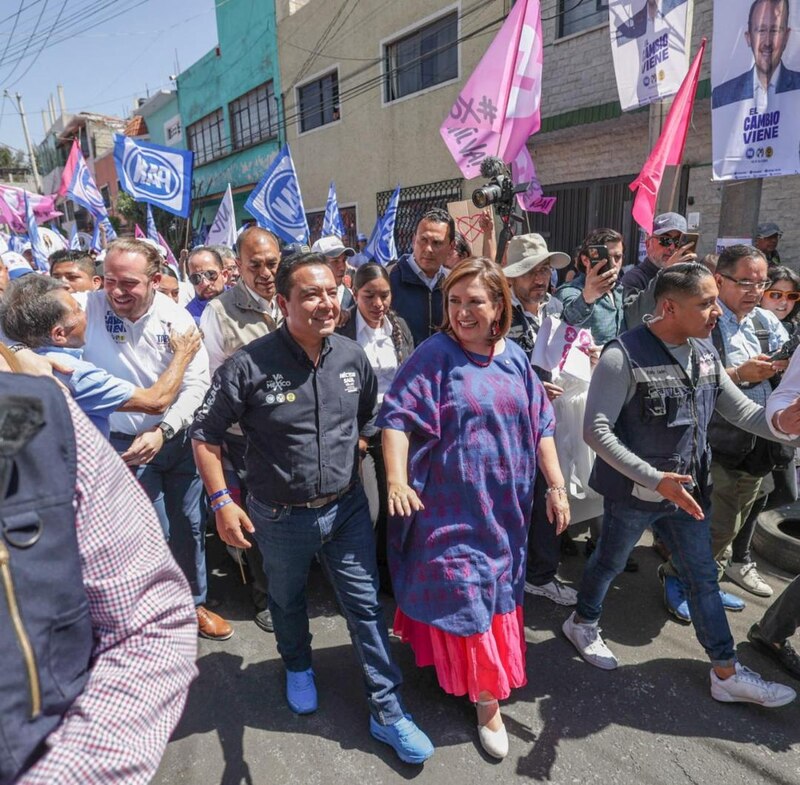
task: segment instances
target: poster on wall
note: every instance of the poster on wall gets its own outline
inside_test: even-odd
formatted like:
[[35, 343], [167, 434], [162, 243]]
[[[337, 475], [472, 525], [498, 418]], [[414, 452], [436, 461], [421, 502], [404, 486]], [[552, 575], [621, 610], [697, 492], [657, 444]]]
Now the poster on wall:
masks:
[[635, 109], [676, 93], [686, 75], [689, 63], [688, 22], [692, 0], [608, 0], [611, 44], [620, 103], [623, 111]]
[[714, 0], [712, 68], [712, 134], [713, 176], [715, 180], [747, 179], [800, 173], [800, 35], [791, 29], [800, 26], [800, 0]]

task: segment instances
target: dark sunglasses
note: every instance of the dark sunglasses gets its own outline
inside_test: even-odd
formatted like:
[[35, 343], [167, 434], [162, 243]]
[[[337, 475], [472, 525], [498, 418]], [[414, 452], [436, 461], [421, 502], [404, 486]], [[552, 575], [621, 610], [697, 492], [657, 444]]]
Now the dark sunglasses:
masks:
[[663, 247], [668, 247], [673, 246], [677, 247], [680, 243], [680, 237], [676, 238], [671, 237], [667, 236], [660, 236], [657, 238], [659, 243]]
[[216, 281], [220, 273], [214, 270], [209, 270], [199, 273], [194, 273], [189, 275], [188, 278], [189, 282], [194, 286], [199, 285], [204, 280], [212, 282]]
[[794, 303], [800, 300], [800, 292], [795, 291], [793, 292], [786, 292], [779, 290], [769, 289], [764, 292], [764, 296], [772, 300], [778, 301], [784, 299]]

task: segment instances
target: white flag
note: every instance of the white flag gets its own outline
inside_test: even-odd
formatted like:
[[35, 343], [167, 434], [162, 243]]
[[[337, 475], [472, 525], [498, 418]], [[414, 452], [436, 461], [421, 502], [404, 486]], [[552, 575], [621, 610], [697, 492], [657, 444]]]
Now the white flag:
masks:
[[207, 245], [223, 245], [233, 249], [237, 238], [235, 214], [231, 186], [229, 183], [207, 237], [206, 242]]

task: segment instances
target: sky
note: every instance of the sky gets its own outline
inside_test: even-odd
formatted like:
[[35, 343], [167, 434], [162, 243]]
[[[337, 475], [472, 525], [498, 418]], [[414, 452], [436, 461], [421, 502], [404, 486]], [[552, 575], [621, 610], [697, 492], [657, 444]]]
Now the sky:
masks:
[[56, 106], [56, 117], [60, 114], [57, 92], [58, 83], [64, 88], [67, 113], [90, 111], [125, 117], [130, 114], [136, 98], [172, 86], [169, 77], [190, 66], [218, 43], [213, 0], [0, 0], [0, 144], [26, 151], [24, 137], [14, 94], [21, 94], [34, 147], [45, 138], [41, 112], [47, 109], [48, 99], [52, 93]]

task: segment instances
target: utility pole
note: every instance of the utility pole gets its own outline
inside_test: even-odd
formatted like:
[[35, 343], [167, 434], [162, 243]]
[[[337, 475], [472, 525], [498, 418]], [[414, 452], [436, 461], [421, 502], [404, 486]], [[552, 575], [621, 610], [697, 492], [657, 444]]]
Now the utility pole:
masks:
[[[35, 184], [38, 191], [42, 192], [42, 184], [30, 136], [26, 117], [22, 101], [22, 97], [20, 93], [16, 93], [15, 96], [17, 102], [19, 114], [21, 118], [23, 131], [29, 155]], [[4, 93], [6, 97], [10, 97], [7, 89]]]

